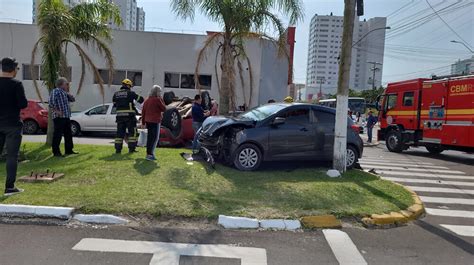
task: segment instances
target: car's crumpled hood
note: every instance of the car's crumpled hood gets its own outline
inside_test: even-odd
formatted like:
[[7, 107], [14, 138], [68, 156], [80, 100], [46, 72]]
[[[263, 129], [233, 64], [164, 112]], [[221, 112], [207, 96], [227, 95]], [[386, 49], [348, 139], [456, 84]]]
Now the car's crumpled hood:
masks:
[[211, 136], [218, 130], [225, 127], [233, 125], [237, 125], [252, 126], [254, 125], [254, 121], [250, 120], [244, 120], [233, 118], [221, 116], [211, 116], [206, 119], [203, 123], [202, 127], [201, 132], [202, 133], [206, 135]]

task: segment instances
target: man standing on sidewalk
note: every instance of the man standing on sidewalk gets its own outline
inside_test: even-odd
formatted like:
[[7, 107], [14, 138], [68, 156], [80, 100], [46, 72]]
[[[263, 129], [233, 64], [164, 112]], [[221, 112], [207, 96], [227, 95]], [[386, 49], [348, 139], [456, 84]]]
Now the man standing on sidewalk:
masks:
[[60, 146], [61, 140], [64, 134], [65, 144], [65, 155], [78, 154], [78, 153], [73, 151], [73, 141], [71, 129], [71, 124], [70, 120], [71, 114], [70, 102], [74, 102], [75, 98], [69, 93], [69, 83], [66, 78], [60, 77], [56, 82], [56, 88], [51, 91], [49, 102], [50, 109], [52, 110], [52, 113], [54, 125], [54, 130], [52, 146], [52, 151], [54, 156], [58, 157], [62, 157]]
[[373, 128], [377, 122], [378, 122], [377, 117], [373, 116], [373, 115], [372, 111], [369, 111], [368, 114], [367, 125], [368, 143], [372, 143], [372, 132]]
[[5, 189], [5, 196], [7, 196], [22, 192], [23, 190], [15, 187], [16, 176], [17, 172], [18, 158], [19, 149], [21, 144], [22, 136], [22, 129], [23, 125], [20, 119], [20, 110], [26, 108], [28, 104], [27, 100], [25, 96], [24, 88], [21, 82], [15, 79], [17, 73], [19, 69], [16, 60], [12, 58], [3, 58], [1, 62], [2, 74], [0, 77], [0, 154], [1, 154], [5, 145], [6, 145], [7, 154], [6, 169], [7, 175]]

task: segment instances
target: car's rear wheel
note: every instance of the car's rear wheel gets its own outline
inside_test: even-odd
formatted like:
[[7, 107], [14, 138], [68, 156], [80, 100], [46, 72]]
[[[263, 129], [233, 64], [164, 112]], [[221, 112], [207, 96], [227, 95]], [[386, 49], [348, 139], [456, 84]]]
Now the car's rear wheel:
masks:
[[23, 124], [23, 132], [26, 134], [36, 134], [38, 132], [39, 128], [39, 126], [37, 122], [33, 120], [25, 120]]
[[168, 108], [163, 114], [162, 125], [167, 128], [168, 128], [175, 138], [177, 138], [181, 133], [182, 128], [181, 127], [182, 123], [181, 125], [182, 120], [178, 110], [174, 107], [168, 107]]
[[401, 153], [404, 149], [404, 145], [403, 145], [400, 132], [395, 130], [392, 130], [388, 132], [386, 139], [386, 143], [387, 149], [391, 152]]
[[346, 157], [346, 167], [347, 169], [351, 169], [355, 166], [358, 161], [358, 152], [354, 146], [350, 145], [347, 146]]
[[71, 121], [71, 132], [73, 136], [79, 136], [81, 133], [80, 125], [76, 122], [75, 121]]
[[262, 161], [262, 154], [260, 150], [256, 145], [252, 144], [243, 144], [235, 151], [234, 156], [233, 163], [236, 168], [242, 171], [252, 171], [258, 169]]
[[168, 105], [172, 103], [175, 97], [175, 95], [173, 91], [168, 91], [170, 92], [165, 92], [163, 95], [163, 99], [165, 104]]

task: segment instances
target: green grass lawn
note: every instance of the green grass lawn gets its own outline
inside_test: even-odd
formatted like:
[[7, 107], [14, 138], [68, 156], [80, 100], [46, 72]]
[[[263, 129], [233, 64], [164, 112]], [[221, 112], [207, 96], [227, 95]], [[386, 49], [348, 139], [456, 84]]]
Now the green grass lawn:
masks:
[[[282, 170], [280, 165], [271, 164], [261, 171], [255, 172], [242, 172], [218, 164], [215, 170], [208, 168], [206, 163], [194, 162], [191, 166], [179, 155], [184, 149], [158, 149], [157, 153], [159, 166], [155, 163], [144, 160], [144, 148], [134, 155], [124, 154], [115, 156], [113, 146], [101, 146], [79, 145], [74, 149], [81, 154], [62, 158], [52, 157], [50, 150], [41, 144], [28, 144], [21, 148], [26, 151], [26, 161], [19, 164], [19, 176], [29, 175], [31, 171], [43, 172], [47, 170], [65, 173], [65, 178], [49, 184], [33, 184], [17, 182], [18, 186], [25, 189], [24, 193], [7, 198], [0, 196], [0, 203], [77, 207], [80, 212], [87, 213], [143, 214], [155, 216], [214, 217], [220, 214], [235, 215], [262, 218], [283, 218], [298, 217], [306, 215], [331, 213], [340, 216], [363, 216], [368, 214], [395, 211], [407, 208], [413, 202], [410, 194], [401, 187], [361, 171], [353, 170], [346, 173], [342, 178], [332, 179], [325, 176], [325, 169], [305, 167], [292, 170]], [[5, 163], [0, 162], [0, 181], [3, 185], [5, 178]]]

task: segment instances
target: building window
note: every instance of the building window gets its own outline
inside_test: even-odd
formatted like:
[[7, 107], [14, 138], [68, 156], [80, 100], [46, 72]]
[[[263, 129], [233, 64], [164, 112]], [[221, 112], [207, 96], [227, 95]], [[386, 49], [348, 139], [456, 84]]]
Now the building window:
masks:
[[[164, 86], [168, 88], [192, 89], [196, 89], [194, 74], [184, 73], [171, 73], [165, 72]], [[212, 82], [212, 75], [199, 75], [199, 83], [202, 89], [207, 90], [211, 90]]]
[[42, 80], [39, 74], [40, 72], [40, 65], [34, 65], [33, 71], [33, 75], [32, 77], [31, 70], [31, 65], [27, 64], [23, 64], [22, 66], [23, 76], [23, 80], [31, 80], [40, 78], [40, 80]]
[[[43, 76], [42, 70], [40, 65], [34, 65], [33, 72], [33, 77], [31, 74], [31, 65], [29, 64], [22, 64], [22, 72], [23, 80], [35, 80], [33, 79], [40, 80], [45, 80]], [[72, 79], [72, 67], [68, 67], [65, 73], [61, 74], [69, 81], [73, 80]]]
[[[131, 80], [134, 86], [142, 86], [142, 72], [140, 71], [128, 70], [116, 70], [113, 72], [112, 81], [112, 85], [121, 85], [123, 80], [127, 78]], [[103, 83], [108, 83], [109, 81], [109, 70], [107, 69], [98, 69], [99, 73]], [[93, 83], [98, 84], [98, 80], [96, 78]]]

